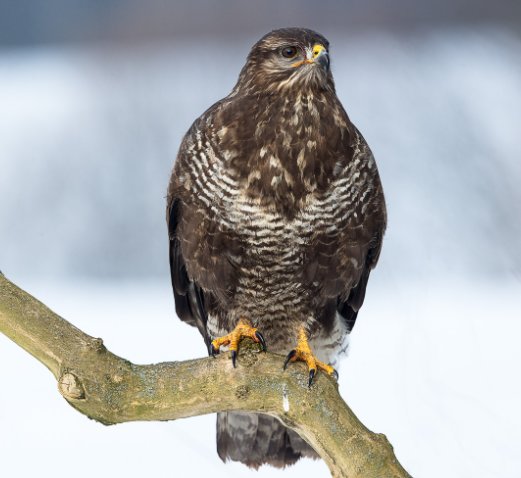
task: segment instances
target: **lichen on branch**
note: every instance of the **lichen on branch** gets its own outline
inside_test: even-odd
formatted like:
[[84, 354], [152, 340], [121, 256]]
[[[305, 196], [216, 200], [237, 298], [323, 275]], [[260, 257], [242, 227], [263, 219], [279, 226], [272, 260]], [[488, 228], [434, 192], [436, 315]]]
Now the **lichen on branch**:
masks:
[[169, 420], [231, 410], [265, 413], [276, 417], [303, 437], [325, 461], [334, 477], [401, 478], [410, 476], [398, 462], [386, 437], [369, 431], [356, 417], [339, 395], [336, 381], [321, 373], [313, 385], [309, 389], [305, 365], [298, 364], [282, 372], [283, 357], [275, 354], [260, 352], [255, 344], [241, 342], [241, 358], [235, 370], [227, 354], [222, 354], [218, 357], [147, 365], [136, 365], [110, 352], [99, 338], [89, 336], [50, 310], [46, 306], [12, 283], [0, 273], [0, 331], [44, 364], [57, 379], [59, 393], [77, 410], [95, 420], [107, 424], [141, 420]]

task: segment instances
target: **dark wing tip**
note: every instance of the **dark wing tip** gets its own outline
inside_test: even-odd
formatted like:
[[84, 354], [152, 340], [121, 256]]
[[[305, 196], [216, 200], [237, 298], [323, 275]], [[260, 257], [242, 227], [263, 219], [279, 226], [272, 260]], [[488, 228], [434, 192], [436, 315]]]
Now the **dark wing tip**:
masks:
[[185, 264], [177, 234], [177, 228], [179, 221], [180, 214], [182, 213], [181, 202], [178, 198], [173, 198], [169, 206], [167, 217], [169, 237], [169, 254], [171, 279], [175, 302], [177, 316], [183, 321], [193, 326], [197, 327], [204, 339], [207, 347], [209, 347], [210, 339], [206, 330], [207, 314], [205, 307], [203, 290], [196, 283], [190, 280]]

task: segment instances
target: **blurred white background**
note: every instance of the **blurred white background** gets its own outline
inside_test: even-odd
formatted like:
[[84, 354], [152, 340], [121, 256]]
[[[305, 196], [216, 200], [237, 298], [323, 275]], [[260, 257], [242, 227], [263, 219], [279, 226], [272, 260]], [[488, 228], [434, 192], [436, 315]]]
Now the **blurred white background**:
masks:
[[[380, 263], [370, 282], [366, 302], [353, 332], [351, 353], [340, 369], [341, 392], [360, 419], [372, 430], [386, 433], [404, 467], [415, 477], [518, 477], [521, 469], [521, 415], [517, 408], [521, 395], [517, 369], [521, 359], [521, 220], [521, 6], [505, 0], [491, 6], [482, 1], [430, 2], [397, 1], [391, 9], [384, 1], [323, 2], [319, 8], [311, 1], [247, 3], [237, 1], [178, 3], [122, 1], [89, 2], [50, 0], [43, 9], [35, 3], [0, 0], [0, 269], [9, 278], [90, 335], [101, 337], [112, 351], [138, 363], [180, 360], [206, 354], [199, 333], [176, 320], [168, 273], [167, 236], [164, 215], [166, 185], [181, 137], [196, 117], [231, 90], [251, 45], [271, 28], [298, 25], [317, 29], [331, 41], [333, 70], [339, 98], [375, 152], [387, 197], [390, 223]], [[173, 477], [181, 474], [226, 476], [328, 476], [323, 462], [303, 461], [284, 472], [265, 467], [255, 474], [239, 464], [223, 465], [215, 454], [215, 416], [164, 423], [136, 423], [105, 427], [77, 413], [58, 395], [54, 379], [45, 368], [5, 337], [0, 337], [0, 476], [75, 476], [109, 475]]]

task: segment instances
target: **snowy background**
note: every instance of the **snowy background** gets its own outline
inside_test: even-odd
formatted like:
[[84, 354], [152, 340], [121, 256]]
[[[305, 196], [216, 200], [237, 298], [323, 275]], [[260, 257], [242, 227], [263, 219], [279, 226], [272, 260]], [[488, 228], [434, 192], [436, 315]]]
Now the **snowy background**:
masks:
[[[370, 282], [367, 298], [353, 333], [351, 352], [340, 368], [340, 389], [350, 406], [371, 430], [386, 433], [403, 465], [414, 477], [519, 477], [521, 473], [521, 383], [519, 379], [521, 313], [521, 37], [511, 23], [517, 16], [454, 23], [439, 14], [432, 23], [411, 14], [405, 26], [384, 9], [381, 17], [360, 15], [360, 4], [352, 2], [356, 26], [343, 30], [339, 23], [352, 11], [325, 3], [332, 22], [313, 23], [308, 17], [296, 21], [290, 14], [271, 22], [264, 9], [252, 12], [260, 18], [252, 28], [230, 26], [220, 36], [210, 28], [203, 38], [166, 32], [158, 39], [127, 19], [123, 30], [120, 16], [105, 17], [100, 39], [92, 39], [80, 28], [45, 28], [20, 29], [0, 29], [0, 268], [6, 276], [90, 335], [102, 337], [110, 350], [139, 364], [204, 356], [204, 346], [198, 332], [176, 320], [169, 281], [164, 206], [167, 181], [181, 137], [195, 117], [232, 88], [251, 44], [267, 30], [282, 25], [299, 24], [317, 28], [330, 40], [338, 94], [351, 117], [371, 145], [378, 162], [388, 202], [389, 225], [381, 261]], [[329, 476], [323, 462], [302, 461], [283, 472], [266, 467], [255, 473], [237, 464], [222, 465], [215, 451], [214, 415], [164, 423], [135, 423], [105, 427], [75, 412], [57, 393], [55, 381], [46, 369], [4, 336], [0, 336], [0, 477], [67, 476], [73, 469], [77, 477], [118, 475], [167, 477], [209, 474], [216, 476]], [[52, 16], [48, 11], [33, 14], [38, 20]], [[219, 16], [211, 28], [226, 27]], [[137, 39], [123, 33], [140, 32]]]

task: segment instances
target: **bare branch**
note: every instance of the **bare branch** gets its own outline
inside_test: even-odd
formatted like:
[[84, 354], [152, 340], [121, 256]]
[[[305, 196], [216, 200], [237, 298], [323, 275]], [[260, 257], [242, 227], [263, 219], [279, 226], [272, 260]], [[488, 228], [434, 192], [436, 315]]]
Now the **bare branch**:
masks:
[[136, 365], [113, 354], [105, 348], [101, 339], [90, 337], [54, 313], [41, 303], [9, 281], [0, 272], [0, 331], [44, 364], [57, 379], [59, 391], [72, 406], [89, 417], [106, 424], [140, 420], [173, 420], [179, 418], [232, 410], [264, 413], [277, 417], [287, 426], [298, 432], [324, 459], [334, 477], [395, 478], [410, 477], [394, 456], [392, 447], [384, 435], [372, 433], [358, 420], [339, 395], [336, 382], [321, 373], [310, 390], [307, 385], [307, 375], [301, 363], [282, 373], [283, 357], [269, 353], [259, 353], [254, 345], [243, 342], [239, 366], [234, 370], [226, 354], [219, 357], [148, 365]]

